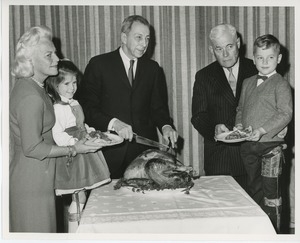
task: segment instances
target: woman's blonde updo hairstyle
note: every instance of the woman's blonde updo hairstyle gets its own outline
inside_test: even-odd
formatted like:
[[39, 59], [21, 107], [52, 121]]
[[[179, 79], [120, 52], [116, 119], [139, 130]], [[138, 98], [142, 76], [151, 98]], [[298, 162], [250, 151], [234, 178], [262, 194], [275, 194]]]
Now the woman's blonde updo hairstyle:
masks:
[[39, 43], [40, 39], [44, 38], [48, 39], [52, 42], [52, 33], [51, 29], [45, 26], [34, 26], [36, 27], [32, 27], [23, 34], [19, 40], [16, 46], [16, 53], [12, 68], [12, 75], [18, 78], [29, 77], [33, 76], [34, 74], [33, 65], [31, 61], [32, 53], [33, 50], [35, 46]]

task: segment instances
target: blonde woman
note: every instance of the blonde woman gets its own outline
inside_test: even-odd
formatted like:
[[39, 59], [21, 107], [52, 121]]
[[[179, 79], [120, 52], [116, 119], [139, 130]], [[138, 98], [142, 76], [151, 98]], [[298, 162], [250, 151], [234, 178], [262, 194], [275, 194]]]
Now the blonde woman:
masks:
[[54, 188], [55, 158], [62, 156], [72, 157], [79, 153], [83, 153], [94, 152], [101, 148], [100, 144], [89, 141], [89, 145], [85, 144], [85, 139], [81, 140], [73, 146], [56, 146], [53, 140], [51, 130], [55, 122], [54, 112], [52, 103], [43, 86], [46, 79], [49, 76], [57, 75], [58, 72], [57, 67], [59, 60], [56, 54], [56, 50], [52, 41], [52, 35], [51, 31], [48, 27], [39, 26], [31, 28], [23, 34], [16, 46], [16, 53], [12, 71], [17, 80], [10, 96], [10, 131], [13, 137], [14, 149], [9, 168], [9, 200], [10, 232], [56, 232], [56, 223], [55, 200]]

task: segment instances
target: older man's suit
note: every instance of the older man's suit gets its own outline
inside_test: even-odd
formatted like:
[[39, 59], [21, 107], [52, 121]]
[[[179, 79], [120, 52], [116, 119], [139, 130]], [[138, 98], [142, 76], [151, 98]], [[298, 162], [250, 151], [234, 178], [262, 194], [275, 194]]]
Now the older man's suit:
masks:
[[254, 75], [257, 71], [251, 59], [240, 58], [239, 71], [237, 81], [236, 98], [234, 96], [223, 69], [220, 64], [216, 61], [197, 72], [193, 90], [192, 107], [192, 117], [191, 121], [196, 130], [204, 137], [204, 167], [206, 175], [225, 175], [240, 176], [246, 173], [243, 166], [240, 155], [240, 144], [227, 144], [220, 142], [215, 142], [214, 137], [215, 126], [218, 124], [224, 124], [231, 130], [235, 124], [236, 110], [241, 91], [242, 83], [244, 79]]
[[[138, 59], [134, 81], [131, 87], [128, 79], [127, 74], [118, 49], [112, 52], [96, 56], [91, 59], [85, 70], [83, 82], [80, 89], [79, 99], [84, 111], [87, 124], [102, 131], [106, 131], [112, 118], [116, 118], [132, 126], [134, 132], [142, 136], [152, 139], [157, 140], [157, 127], [160, 131], [164, 125], [172, 125], [168, 110], [166, 85], [162, 71], [156, 61], [143, 57]], [[103, 152], [108, 164], [112, 178], [121, 178], [128, 164], [147, 147], [131, 142], [126, 141], [119, 145], [103, 148]]]

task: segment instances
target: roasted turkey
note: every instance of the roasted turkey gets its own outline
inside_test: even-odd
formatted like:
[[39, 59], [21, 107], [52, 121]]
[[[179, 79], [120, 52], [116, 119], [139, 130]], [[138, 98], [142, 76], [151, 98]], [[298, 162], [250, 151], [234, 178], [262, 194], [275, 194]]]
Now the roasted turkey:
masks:
[[118, 180], [114, 187], [116, 190], [122, 187], [132, 187], [133, 191], [158, 190], [184, 188], [184, 193], [189, 193], [189, 190], [194, 186], [193, 180], [195, 177], [195, 172], [192, 167], [185, 166], [177, 160], [175, 156], [163, 151], [155, 149], [148, 149], [141, 154], [135, 159], [131, 163], [127, 168], [122, 178]]

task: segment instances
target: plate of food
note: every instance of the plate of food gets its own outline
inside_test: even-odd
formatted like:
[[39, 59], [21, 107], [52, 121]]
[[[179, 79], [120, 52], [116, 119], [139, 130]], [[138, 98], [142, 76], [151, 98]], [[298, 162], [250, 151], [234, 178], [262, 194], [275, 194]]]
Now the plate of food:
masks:
[[232, 131], [222, 133], [215, 136], [215, 140], [217, 141], [221, 141], [227, 143], [235, 143], [244, 141], [251, 136], [252, 132], [252, 128], [250, 125], [248, 128], [241, 130], [236, 129]]
[[122, 143], [124, 139], [121, 137], [115, 134], [107, 132], [102, 132], [98, 130], [88, 133], [91, 138], [98, 138], [93, 142], [98, 142], [106, 146], [111, 146]]

